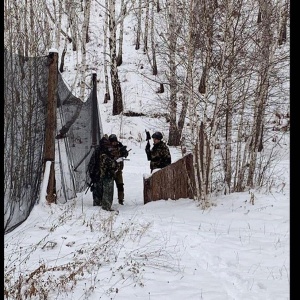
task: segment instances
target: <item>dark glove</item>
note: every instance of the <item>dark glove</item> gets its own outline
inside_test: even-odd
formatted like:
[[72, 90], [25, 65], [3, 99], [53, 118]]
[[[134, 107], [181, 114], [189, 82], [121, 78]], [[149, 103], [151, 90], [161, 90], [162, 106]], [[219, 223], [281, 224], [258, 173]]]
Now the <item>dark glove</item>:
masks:
[[128, 155], [129, 154], [126, 148], [127, 148], [127, 146], [123, 146], [120, 148], [120, 152], [121, 156], [126, 158]]
[[94, 183], [92, 182], [90, 186], [90, 191], [93, 192], [94, 188]]

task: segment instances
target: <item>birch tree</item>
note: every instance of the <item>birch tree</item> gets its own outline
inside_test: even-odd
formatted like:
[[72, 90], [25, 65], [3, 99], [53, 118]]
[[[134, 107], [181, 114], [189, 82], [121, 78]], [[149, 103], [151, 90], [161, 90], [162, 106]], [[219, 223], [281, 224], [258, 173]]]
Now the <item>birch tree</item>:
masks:
[[136, 50], [140, 49], [141, 32], [142, 29], [141, 28], [142, 9], [142, 0], [138, 0], [137, 18], [137, 22], [136, 37], [135, 48]]
[[[169, 9], [168, 16], [169, 16], [168, 23], [168, 48], [169, 70], [169, 74], [168, 78], [170, 90], [170, 103], [169, 107], [170, 117], [169, 133], [168, 144], [172, 146], [178, 146], [180, 142], [180, 133], [178, 130], [176, 122], [177, 122], [177, 95], [178, 91], [177, 72], [177, 63], [176, 59], [177, 41], [182, 24], [180, 24], [178, 14], [179, 16], [179, 11], [177, 10], [176, 1], [172, 0], [169, 5]], [[193, 42], [189, 49], [193, 48]], [[189, 59], [193, 60], [193, 57], [189, 57]], [[193, 52], [193, 50], [190, 51]]]
[[145, 15], [144, 32], [144, 50], [143, 50], [145, 54], [148, 52], [148, 40], [149, 24], [149, 4], [150, 6], [149, 0], [146, 0], [145, 3]]
[[[152, 70], [152, 75], [157, 75], [158, 73], [156, 57], [156, 43], [155, 24], [154, 7], [154, 3], [150, 3], [148, 0], [146, 2], [146, 13], [144, 31], [144, 54], [146, 54], [150, 65]], [[149, 36], [150, 38], [151, 47], [149, 50], [148, 44]], [[161, 83], [160, 93], [163, 93], [162, 89], [162, 85]], [[149, 23], [150, 25], [150, 35], [149, 32]]]
[[248, 174], [247, 182], [247, 186], [254, 187], [254, 178], [258, 152], [261, 139], [263, 134], [263, 130], [265, 111], [268, 98], [270, 74], [272, 70], [274, 58], [274, 53], [276, 46], [274, 36], [274, 32], [271, 28], [275, 25], [271, 21], [275, 11], [270, 1], [259, 1], [261, 16], [261, 23], [258, 24], [258, 28], [259, 42], [257, 52], [259, 62], [259, 70], [257, 84], [257, 91], [255, 97], [255, 107], [251, 140], [250, 151]]
[[121, 85], [119, 79], [117, 67], [117, 55], [116, 51], [117, 45], [116, 34], [117, 30], [115, 6], [115, 0], [109, 0], [109, 28], [109, 34], [110, 34], [109, 38], [110, 60], [110, 67], [111, 81], [113, 96], [113, 110], [112, 115], [116, 115], [120, 114], [123, 110], [122, 94]]
[[284, 1], [280, 10], [280, 17], [279, 28], [278, 45], [280, 46], [287, 42], [287, 25], [289, 13], [289, 3], [287, 0], [285, 1]]
[[124, 0], [121, 0], [121, 7], [120, 18], [119, 25], [120, 23], [119, 32], [119, 43], [117, 59], [117, 66], [119, 66], [122, 64], [123, 60], [123, 43], [124, 25], [124, 19], [126, 15], [126, 5], [124, 5]]
[[[104, 68], [105, 88], [106, 93], [105, 91], [104, 103], [106, 103], [111, 99], [110, 96], [109, 86], [108, 67], [108, 60], [107, 45], [108, 36], [107, 35], [108, 31], [108, 27], [109, 17], [108, 11], [105, 11], [104, 18], [104, 23], [103, 34], [104, 32], [103, 39], [103, 60]], [[108, 6], [108, 0], [105, 0], [105, 8], [109, 7]]]
[[81, 61], [80, 68], [81, 73], [80, 90], [80, 97], [83, 101], [85, 97], [85, 85], [86, 87], [85, 81], [87, 65], [86, 60], [86, 45], [87, 41], [88, 31], [90, 16], [91, 1], [90, 0], [86, 0], [85, 2], [85, 6], [83, 8], [83, 17], [81, 43]]
[[47, 53], [52, 44], [53, 33], [51, 33], [51, 27], [48, 19], [46, 15], [43, 3], [35, 0], [19, 1], [13, 1], [4, 1], [4, 45], [9, 51], [16, 52], [23, 56], [38, 56]]
[[66, 0], [65, 3], [65, 10], [67, 15], [68, 21], [68, 25], [71, 33], [72, 45], [72, 50], [75, 51], [77, 50], [78, 44], [78, 32], [79, 32], [77, 23], [76, 6], [76, 2], [75, 2], [71, 0]]
[[[108, 11], [109, 45], [110, 71], [111, 77], [111, 81], [113, 96], [113, 115], [119, 115], [123, 110], [122, 91], [117, 68], [122, 63], [123, 41], [123, 29], [124, 19], [131, 10], [134, 5], [135, 1], [132, 1], [129, 6], [129, 1], [121, 0], [120, 13], [117, 17], [116, 10], [116, 5], [115, 0], [109, 0], [108, 3]], [[117, 38], [118, 24], [119, 26], [119, 52], [117, 55]]]
[[[154, 16], [154, 3], [152, 3], [151, 8], [151, 25], [150, 30], [151, 28], [150, 35], [151, 43], [152, 61], [152, 75], [157, 75], [158, 73], [157, 63], [156, 54], [156, 38], [154, 28], [155, 19]], [[163, 87], [161, 83], [161, 92], [163, 92], [162, 89]]]

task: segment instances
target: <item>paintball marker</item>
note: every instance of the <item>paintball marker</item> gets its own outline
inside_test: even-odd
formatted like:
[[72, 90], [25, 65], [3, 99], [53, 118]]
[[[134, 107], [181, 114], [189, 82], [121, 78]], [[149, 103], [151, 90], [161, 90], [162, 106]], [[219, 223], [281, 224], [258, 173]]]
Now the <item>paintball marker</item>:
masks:
[[147, 159], [150, 160], [151, 160], [150, 149], [150, 144], [149, 140], [151, 139], [150, 132], [145, 129], [146, 134], [146, 138], [147, 144], [145, 148], [146, 153], [147, 155]]
[[145, 129], [146, 135], [146, 140], [149, 145], [149, 140], [151, 140], [150, 132]]
[[90, 188], [91, 192], [92, 192], [94, 188], [94, 182], [90, 182], [88, 185], [88, 186], [85, 193], [86, 194]]
[[120, 162], [126, 160], [130, 160], [126, 158], [128, 154], [132, 149], [128, 149], [130, 150], [127, 150], [127, 155], [126, 156], [122, 156], [117, 159], [116, 158], [116, 162]]

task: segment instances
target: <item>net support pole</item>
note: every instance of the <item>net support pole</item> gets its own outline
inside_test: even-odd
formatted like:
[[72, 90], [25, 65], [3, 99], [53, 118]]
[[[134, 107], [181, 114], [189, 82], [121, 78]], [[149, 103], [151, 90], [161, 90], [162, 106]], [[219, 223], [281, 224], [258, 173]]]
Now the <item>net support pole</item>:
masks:
[[55, 159], [55, 140], [57, 121], [56, 111], [57, 107], [57, 95], [58, 73], [58, 51], [55, 49], [51, 49], [49, 52], [48, 66], [49, 68], [48, 87], [48, 91], [46, 119], [45, 145], [44, 156], [44, 169], [47, 161], [51, 161], [50, 173], [49, 178], [47, 189], [47, 194], [46, 199], [49, 204], [56, 203], [56, 189], [54, 161]]

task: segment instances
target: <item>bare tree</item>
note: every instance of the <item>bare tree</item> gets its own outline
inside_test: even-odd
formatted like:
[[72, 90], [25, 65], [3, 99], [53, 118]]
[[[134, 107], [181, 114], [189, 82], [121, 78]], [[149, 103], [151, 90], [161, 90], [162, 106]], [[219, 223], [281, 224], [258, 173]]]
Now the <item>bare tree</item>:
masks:
[[80, 70], [81, 74], [80, 89], [80, 98], [83, 100], [85, 97], [85, 89], [86, 85], [85, 82], [87, 66], [86, 61], [86, 45], [87, 41], [88, 31], [90, 16], [91, 1], [90, 0], [86, 0], [85, 2], [85, 6], [83, 8], [84, 13], [83, 14], [82, 32], [81, 41], [81, 59]]
[[254, 187], [254, 177], [257, 159], [257, 154], [259, 151], [260, 143], [263, 133], [263, 128], [265, 113], [269, 90], [269, 79], [273, 66], [270, 62], [273, 62], [274, 56], [274, 52], [276, 48], [275, 40], [273, 36], [274, 32], [272, 29], [272, 22], [270, 22], [274, 9], [269, 1], [260, 1], [261, 22], [258, 26], [259, 41], [257, 54], [260, 63], [257, 83], [257, 91], [255, 97], [255, 107], [251, 140], [250, 149], [249, 166], [248, 171], [247, 186]]
[[20, 55], [29, 56], [41, 55], [41, 53], [47, 53], [52, 44], [52, 39], [53, 35], [51, 32], [51, 27], [48, 19], [46, 15], [43, 3], [35, 0], [21, 1], [13, 1], [4, 1], [5, 18], [4, 29], [4, 46], [10, 51], [16, 53], [17, 51]]
[[56, 36], [56, 45], [58, 46], [60, 42], [60, 34], [61, 34], [70, 42], [72, 42], [72, 38], [61, 28], [61, 19], [64, 14], [62, 2], [59, 2], [59, 7], [58, 18], [58, 22], [56, 19], [56, 14], [53, 16], [48, 7], [46, 3], [44, 3], [45, 9], [46, 12], [53, 23], [53, 24], [57, 24], [57, 30], [55, 34]]
[[141, 30], [141, 26], [142, 10], [142, 0], [139, 0], [138, 7], [137, 18], [137, 22], [136, 39], [135, 48], [136, 50], [140, 49]]
[[[233, 191], [242, 191], [262, 183], [267, 165], [273, 160], [264, 157], [265, 142], [270, 136], [270, 130], [267, 125], [271, 107], [281, 107], [275, 101], [287, 98], [286, 78], [281, 73], [289, 63], [287, 50], [289, 22], [289, 1], [240, 0], [212, 1], [203, 0], [137, 1], [122, 0], [119, 4], [114, 0], [106, 0], [105, 5], [97, 2], [105, 12], [103, 35], [103, 59], [105, 86], [105, 103], [110, 99], [109, 78], [112, 87], [113, 99], [113, 116], [123, 112], [122, 90], [117, 67], [123, 63], [123, 35], [126, 24], [125, 19], [133, 10], [136, 16], [135, 49], [140, 49], [141, 40], [154, 76], [151, 79], [161, 86], [157, 95], [169, 121], [168, 145], [178, 146], [184, 138], [195, 156], [194, 164], [197, 183], [195, 197], [200, 200], [203, 208], [209, 206], [209, 194], [217, 190], [227, 194]], [[59, 46], [64, 38], [64, 47], [61, 59], [61, 72], [68, 43], [72, 42], [72, 47], [78, 60], [78, 70], [74, 84], [80, 75], [80, 97], [84, 98], [89, 36], [88, 31], [91, 0], [40, 2], [36, 0], [12, 1], [4, 0], [4, 47], [25, 56], [36, 55], [47, 52], [53, 45]], [[68, 23], [68, 28], [62, 28], [65, 17]]]
[[[158, 73], [157, 63], [156, 58], [156, 38], [154, 28], [154, 3], [152, 3], [151, 8], [151, 31], [150, 35], [151, 41], [152, 61], [152, 75], [157, 75]], [[161, 92], [163, 92], [163, 88], [162, 83], [160, 84], [161, 88]]]
[[75, 1], [67, 0], [65, 2], [65, 10], [67, 15], [69, 27], [70, 28], [72, 43], [72, 50], [75, 51], [77, 50], [78, 44], [78, 35], [79, 29], [77, 24], [76, 7], [76, 3]]
[[289, 13], [289, 1], [285, 1], [282, 6], [281, 10], [280, 11], [280, 18], [279, 29], [279, 33], [278, 42], [279, 46], [283, 45], [286, 42], [287, 38], [287, 24]]
[[[169, 19], [168, 30], [168, 47], [169, 69], [169, 74], [170, 98], [170, 107], [169, 105], [170, 116], [169, 135], [168, 144], [172, 146], [178, 146], [180, 143], [181, 132], [178, 128], [176, 123], [177, 121], [177, 95], [178, 91], [177, 72], [176, 52], [177, 48], [177, 41], [179, 37], [179, 33], [181, 29], [180, 18], [178, 18], [179, 12], [176, 5], [176, 1], [174, 0], [170, 2], [168, 7], [169, 11], [168, 12]], [[189, 49], [193, 49], [193, 44], [192, 42]], [[193, 57], [190, 59], [193, 60]], [[190, 51], [193, 52], [193, 50]]]
[[[159, 13], [161, 9], [160, 6], [160, 0], [156, 0], [156, 11]], [[154, 6], [154, 1], [153, 4]]]
[[144, 34], [144, 53], [147, 53], [148, 51], [148, 40], [149, 24], [149, 4], [150, 6], [149, 0], [146, 0], [145, 3], [145, 17]]
[[122, 64], [123, 60], [123, 54], [122, 56], [123, 48], [123, 43], [124, 25], [124, 19], [126, 15], [126, 5], [124, 5], [124, 0], [121, 0], [121, 9], [120, 18], [119, 25], [120, 23], [119, 34], [119, 45], [117, 59], [117, 66], [119, 66]]
[[119, 79], [117, 67], [117, 57], [116, 50], [117, 46], [116, 35], [117, 28], [115, 12], [115, 0], [109, 0], [109, 31], [110, 35], [109, 37], [110, 59], [110, 66], [111, 82], [113, 94], [113, 115], [117, 115], [121, 113], [123, 110], [122, 94], [121, 85]]
[[[105, 91], [104, 103], [106, 103], [111, 99], [110, 96], [109, 88], [108, 65], [107, 50], [107, 44], [108, 36], [107, 38], [108, 28], [108, 20], [109, 16], [108, 12], [105, 11], [104, 26], [103, 33], [104, 31], [103, 42], [103, 52], [104, 58], [103, 62], [104, 68], [105, 88], [106, 92]], [[105, 0], [105, 7], [108, 7], [108, 0]]]
[[[146, 7], [145, 30], [144, 35], [144, 53], [147, 55], [148, 61], [152, 69], [152, 75], [156, 75], [158, 74], [156, 57], [156, 41], [155, 28], [154, 3], [150, 4], [149, 0], [148, 2], [147, 0]], [[149, 24], [150, 22], [150, 30], [151, 50], [151, 54], [148, 47]], [[161, 83], [159, 93], [163, 93], [162, 89], [163, 85]]]

